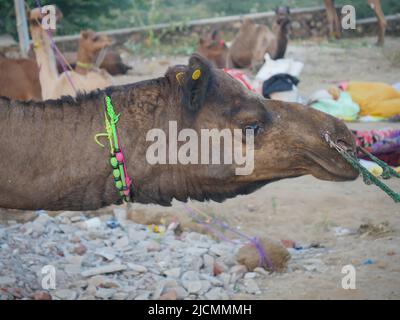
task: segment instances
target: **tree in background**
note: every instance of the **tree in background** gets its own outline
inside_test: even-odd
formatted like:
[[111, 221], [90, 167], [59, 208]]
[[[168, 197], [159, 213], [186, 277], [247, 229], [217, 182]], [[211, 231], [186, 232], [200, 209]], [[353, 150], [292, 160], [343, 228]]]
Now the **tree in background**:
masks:
[[[57, 35], [61, 35], [78, 33], [82, 29], [91, 28], [95, 30], [103, 30], [147, 25], [161, 23], [184, 22], [191, 20], [219, 16], [243, 14], [253, 12], [259, 12], [272, 10], [280, 5], [287, 5], [293, 8], [297, 7], [322, 6], [323, 0], [231, 0], [227, 1], [215, 0], [83, 0], [42, 0], [41, 4], [57, 4], [63, 13], [64, 18], [58, 25]], [[13, 0], [0, 0], [0, 33], [8, 33], [16, 36], [14, 5]], [[337, 5], [351, 4], [356, 7], [357, 19], [374, 16], [373, 12], [365, 0], [335, 0]], [[400, 0], [382, 0], [382, 8], [386, 15], [400, 12]], [[30, 7], [36, 7], [36, 0], [25, 0]]]

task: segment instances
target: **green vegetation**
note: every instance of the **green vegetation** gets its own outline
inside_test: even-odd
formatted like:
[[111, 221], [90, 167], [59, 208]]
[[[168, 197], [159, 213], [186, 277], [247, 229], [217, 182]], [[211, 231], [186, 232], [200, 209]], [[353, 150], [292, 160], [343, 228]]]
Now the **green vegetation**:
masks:
[[[91, 28], [95, 30], [103, 30], [147, 25], [161, 23], [175, 23], [204, 18], [267, 11], [271, 10], [280, 5], [287, 5], [293, 8], [298, 7], [319, 6], [323, 5], [323, 0], [231, 0], [227, 1], [215, 0], [84, 0], [42, 0], [41, 4], [57, 4], [63, 12], [64, 18], [60, 24], [57, 32], [59, 35], [76, 33], [83, 29]], [[16, 36], [15, 19], [13, 0], [0, 0], [0, 34], [9, 33]], [[357, 18], [372, 16], [373, 12], [365, 0], [337, 0], [336, 4], [353, 4], [356, 8]], [[383, 0], [382, 4], [385, 14], [392, 14], [400, 11], [400, 0]], [[35, 7], [35, 0], [25, 0], [29, 7]]]

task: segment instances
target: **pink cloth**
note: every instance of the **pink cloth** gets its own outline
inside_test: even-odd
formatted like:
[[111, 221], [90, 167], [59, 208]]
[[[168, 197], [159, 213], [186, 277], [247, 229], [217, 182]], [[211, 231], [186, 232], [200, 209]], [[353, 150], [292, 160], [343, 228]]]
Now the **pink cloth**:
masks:
[[231, 76], [242, 84], [248, 89], [254, 92], [256, 92], [255, 88], [254, 88], [250, 82], [250, 80], [246, 74], [242, 71], [237, 69], [233, 69], [225, 68], [222, 70]]

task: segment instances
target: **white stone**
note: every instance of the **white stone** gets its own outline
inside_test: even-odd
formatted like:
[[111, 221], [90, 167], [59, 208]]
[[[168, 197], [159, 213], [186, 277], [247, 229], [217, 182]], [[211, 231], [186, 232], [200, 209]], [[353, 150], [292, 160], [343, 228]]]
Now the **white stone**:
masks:
[[16, 279], [12, 277], [4, 276], [0, 276], [0, 286], [8, 286], [13, 285], [16, 281]]
[[181, 274], [181, 268], [177, 267], [179, 268], [174, 268], [167, 270], [163, 272], [166, 276], [173, 278], [179, 278], [179, 277]]
[[68, 289], [59, 289], [54, 292], [54, 295], [58, 298], [62, 300], [75, 300], [77, 296], [77, 294], [75, 291]]
[[189, 293], [190, 294], [198, 293], [202, 288], [202, 282], [199, 280], [185, 280], [187, 281], [182, 281], [183, 286], [184, 286]]
[[130, 269], [138, 273], [146, 273], [148, 271], [146, 267], [144, 266], [132, 263], [129, 263], [127, 264]]
[[106, 265], [93, 268], [85, 270], [80, 274], [84, 277], [89, 277], [94, 275], [112, 273], [126, 270], [127, 268], [127, 266], [120, 264], [108, 264], [110, 265]]
[[102, 247], [104, 248], [100, 248], [95, 251], [95, 254], [101, 256], [110, 261], [114, 260], [116, 256], [116, 253], [114, 249], [109, 247]]

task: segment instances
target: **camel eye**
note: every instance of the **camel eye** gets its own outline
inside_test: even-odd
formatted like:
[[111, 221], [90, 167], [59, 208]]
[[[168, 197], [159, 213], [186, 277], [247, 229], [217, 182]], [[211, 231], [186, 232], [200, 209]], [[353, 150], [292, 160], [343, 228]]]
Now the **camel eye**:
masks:
[[254, 134], [254, 136], [255, 136], [262, 132], [262, 128], [259, 124], [255, 123], [251, 123], [253, 124], [249, 124], [244, 127], [244, 133], [245, 135], [247, 130], [248, 130]]

